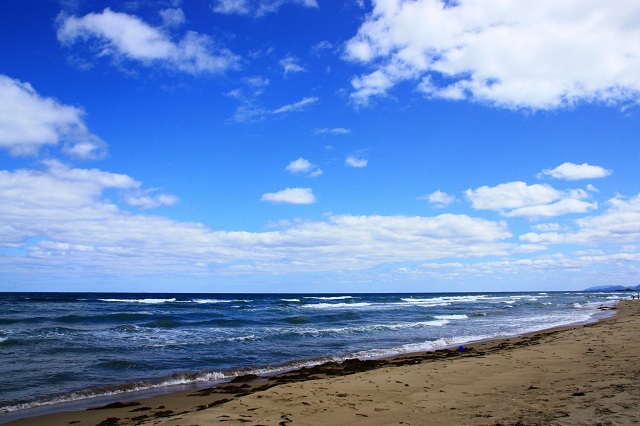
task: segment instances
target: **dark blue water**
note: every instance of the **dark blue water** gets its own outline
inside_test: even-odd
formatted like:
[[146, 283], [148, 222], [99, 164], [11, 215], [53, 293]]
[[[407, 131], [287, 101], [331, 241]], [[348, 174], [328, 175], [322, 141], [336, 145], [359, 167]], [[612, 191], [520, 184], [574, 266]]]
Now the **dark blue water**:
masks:
[[68, 401], [141, 389], [161, 388], [174, 384], [215, 381], [250, 372], [266, 374], [333, 359], [340, 360], [350, 357], [368, 358], [447, 347], [467, 342], [514, 335], [555, 326], [591, 321], [603, 314], [597, 307], [612, 305], [625, 295], [617, 293], [366, 294], [317, 295], [239, 294], [138, 294], [0, 293], [0, 410], [5, 412]]

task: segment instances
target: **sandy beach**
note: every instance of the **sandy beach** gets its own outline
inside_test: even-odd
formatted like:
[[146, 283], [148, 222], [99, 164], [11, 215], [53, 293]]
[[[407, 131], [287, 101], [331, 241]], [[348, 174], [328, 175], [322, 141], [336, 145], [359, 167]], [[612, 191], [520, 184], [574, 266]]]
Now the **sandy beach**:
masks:
[[467, 346], [464, 351], [451, 350], [414, 354], [389, 359], [363, 362], [356, 360], [304, 369], [269, 378], [243, 377], [215, 388], [166, 395], [89, 410], [59, 413], [19, 420], [6, 424], [19, 425], [206, 425], [218, 423], [228, 425], [352, 425], [451, 425], [634, 425], [640, 422], [640, 301], [634, 300], [620, 302], [615, 316], [590, 324], [542, 331], [515, 338], [485, 342]]

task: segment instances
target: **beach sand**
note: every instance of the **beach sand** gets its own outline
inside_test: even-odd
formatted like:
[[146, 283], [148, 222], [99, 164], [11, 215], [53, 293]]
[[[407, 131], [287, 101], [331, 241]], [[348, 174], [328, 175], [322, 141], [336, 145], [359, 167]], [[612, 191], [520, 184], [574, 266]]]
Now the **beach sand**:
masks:
[[257, 381], [248, 376], [216, 388], [170, 394], [137, 401], [131, 406], [52, 414], [15, 421], [7, 424], [19, 425], [187, 425], [382, 425], [640, 425], [640, 301], [622, 301], [615, 316], [590, 324], [536, 332], [521, 337], [469, 345], [464, 351], [450, 350], [402, 356], [386, 360], [364, 362], [354, 361], [309, 368]]

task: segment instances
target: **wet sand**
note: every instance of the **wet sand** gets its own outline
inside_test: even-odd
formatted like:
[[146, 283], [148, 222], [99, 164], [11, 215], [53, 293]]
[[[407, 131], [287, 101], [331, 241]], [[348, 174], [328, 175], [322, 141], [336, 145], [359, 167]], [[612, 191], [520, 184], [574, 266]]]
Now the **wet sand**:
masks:
[[216, 388], [175, 393], [97, 409], [53, 414], [14, 421], [9, 425], [201, 425], [220, 424], [231, 425], [469, 425], [640, 425], [640, 300], [620, 302], [615, 316], [590, 324], [542, 331], [515, 338], [479, 343], [467, 346], [464, 351], [448, 350], [407, 355], [383, 360], [367, 361], [349, 360], [341, 364], [331, 363], [266, 378], [242, 377]]

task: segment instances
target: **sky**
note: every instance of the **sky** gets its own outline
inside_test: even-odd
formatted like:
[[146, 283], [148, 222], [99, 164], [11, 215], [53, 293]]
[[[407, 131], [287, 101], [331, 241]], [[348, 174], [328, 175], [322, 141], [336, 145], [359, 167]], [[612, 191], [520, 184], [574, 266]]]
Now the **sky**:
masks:
[[578, 290], [599, 285], [637, 285], [640, 278], [640, 7], [638, 0], [500, 0], [165, 0], [149, 1], [5, 0], [0, 3], [0, 291], [209, 292], [394, 292], [547, 291]]

